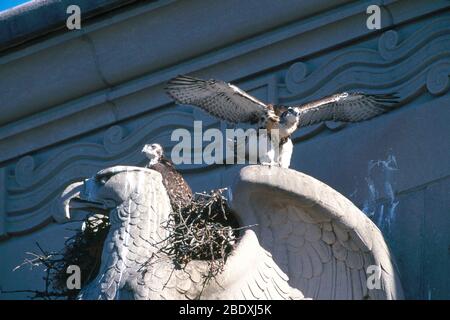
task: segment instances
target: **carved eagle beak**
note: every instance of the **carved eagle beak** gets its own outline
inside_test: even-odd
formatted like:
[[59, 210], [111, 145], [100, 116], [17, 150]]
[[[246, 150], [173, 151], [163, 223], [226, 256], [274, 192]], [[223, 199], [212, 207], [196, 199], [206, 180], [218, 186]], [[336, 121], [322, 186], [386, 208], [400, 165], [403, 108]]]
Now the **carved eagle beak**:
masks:
[[88, 191], [92, 189], [92, 183], [91, 179], [87, 179], [82, 182], [76, 182], [71, 184], [65, 188], [61, 195], [60, 208], [58, 208], [55, 217], [54, 215], [55, 220], [59, 223], [65, 222], [71, 219], [71, 214], [70, 210], [83, 210], [93, 212], [98, 212], [105, 213], [108, 209], [106, 205], [103, 202], [97, 201], [90, 196], [91, 192]]

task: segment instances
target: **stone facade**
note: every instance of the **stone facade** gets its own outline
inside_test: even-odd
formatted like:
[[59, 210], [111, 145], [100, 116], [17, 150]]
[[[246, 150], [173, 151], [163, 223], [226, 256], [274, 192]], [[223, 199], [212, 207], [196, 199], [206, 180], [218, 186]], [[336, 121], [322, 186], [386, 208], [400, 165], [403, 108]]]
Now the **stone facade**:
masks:
[[[344, 90], [361, 90], [374, 93], [399, 92], [403, 108], [367, 122], [349, 125], [325, 123], [300, 130], [294, 136], [295, 147], [291, 167], [317, 178], [342, 193], [367, 213], [383, 232], [396, 257], [406, 297], [414, 299], [450, 299], [450, 165], [450, 94], [450, 3], [444, 0], [358, 1], [341, 0], [289, 1], [160, 1], [145, 3], [127, 1], [82, 20], [82, 29], [73, 31], [52, 27], [53, 32], [34, 34], [17, 44], [4, 35], [0, 57], [0, 90], [1, 104], [0, 131], [0, 286], [5, 290], [27, 289], [42, 286], [40, 269], [10, 271], [23, 260], [26, 251], [33, 251], [37, 242], [49, 249], [62, 247], [69, 225], [54, 224], [56, 201], [61, 190], [71, 182], [90, 175], [102, 168], [115, 165], [142, 165], [146, 161], [140, 150], [145, 143], [159, 142], [168, 150], [176, 143], [170, 140], [171, 130], [182, 127], [192, 130], [193, 120], [202, 120], [210, 126], [225, 129], [226, 125], [193, 108], [175, 106], [163, 92], [164, 83], [174, 75], [187, 73], [206, 78], [212, 77], [234, 82], [262, 100], [275, 103], [293, 104]], [[231, 185], [240, 166], [181, 165], [180, 169], [196, 192]], [[382, 30], [369, 30], [366, 26], [366, 7], [371, 4], [381, 5]], [[0, 20], [11, 29], [18, 16], [9, 16]], [[25, 298], [25, 294], [4, 294], [0, 298]], [[38, 10], [30, 14], [38, 26], [41, 22]], [[50, 11], [57, 17], [64, 8], [53, 6]]]

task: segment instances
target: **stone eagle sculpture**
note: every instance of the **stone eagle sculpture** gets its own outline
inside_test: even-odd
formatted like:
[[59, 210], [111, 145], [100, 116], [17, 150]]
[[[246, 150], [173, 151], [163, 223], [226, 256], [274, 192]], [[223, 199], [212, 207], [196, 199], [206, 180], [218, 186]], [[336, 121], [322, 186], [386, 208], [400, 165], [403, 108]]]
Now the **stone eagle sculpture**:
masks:
[[[68, 220], [72, 208], [100, 211], [110, 216], [111, 227], [104, 244], [100, 270], [96, 278], [80, 290], [79, 299], [313, 299], [403, 299], [402, 289], [392, 257], [380, 231], [359, 209], [343, 196], [325, 184], [307, 175], [290, 169], [262, 166], [248, 166], [242, 169], [233, 187], [231, 205], [241, 226], [257, 225], [245, 230], [225, 263], [224, 270], [216, 279], [205, 284], [202, 280], [207, 270], [207, 261], [190, 261], [184, 270], [176, 270], [171, 259], [157, 251], [169, 232], [161, 226], [171, 212], [170, 200], [162, 182], [161, 174], [151, 169], [128, 166], [116, 166], [99, 171], [94, 177], [72, 184], [65, 189], [62, 195], [63, 213]], [[370, 274], [366, 271], [373, 265], [378, 272], [372, 286], [368, 286]]]

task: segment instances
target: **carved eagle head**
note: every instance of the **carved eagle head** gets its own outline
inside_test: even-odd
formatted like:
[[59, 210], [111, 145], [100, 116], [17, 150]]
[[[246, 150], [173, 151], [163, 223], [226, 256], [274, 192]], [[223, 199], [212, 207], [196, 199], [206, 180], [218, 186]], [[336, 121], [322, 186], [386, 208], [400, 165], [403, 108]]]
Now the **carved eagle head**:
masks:
[[142, 204], [145, 196], [143, 190], [146, 186], [142, 178], [146, 176], [143, 172], [148, 174], [153, 171], [144, 168], [125, 166], [114, 166], [100, 171], [92, 177], [81, 182], [76, 182], [68, 186], [63, 193], [63, 211], [66, 218], [70, 219], [70, 210], [77, 209], [92, 212], [97, 212], [105, 214], [109, 214], [114, 209], [119, 209], [127, 205], [131, 201]]
[[121, 299], [132, 291], [137, 295], [138, 281], [143, 276], [138, 270], [150, 259], [167, 237], [167, 230], [163, 227], [171, 211], [170, 201], [162, 182], [162, 178], [159, 173], [151, 169], [127, 166], [117, 166], [102, 170], [92, 177], [81, 182], [74, 183], [67, 187], [62, 195], [63, 201], [63, 211], [66, 218], [70, 218], [71, 210], [78, 209], [109, 215], [110, 229], [104, 243], [101, 260], [101, 265], [97, 277], [82, 289], [80, 293], [80, 299]]

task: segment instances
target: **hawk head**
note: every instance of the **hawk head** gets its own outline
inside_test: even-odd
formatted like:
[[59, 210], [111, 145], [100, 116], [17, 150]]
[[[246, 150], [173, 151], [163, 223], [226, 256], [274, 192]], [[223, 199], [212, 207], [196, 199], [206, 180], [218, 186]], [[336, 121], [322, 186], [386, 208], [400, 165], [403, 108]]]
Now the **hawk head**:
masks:
[[281, 123], [288, 126], [293, 125], [297, 125], [299, 121], [299, 113], [298, 108], [291, 107], [287, 107], [287, 109], [281, 114], [280, 119], [280, 123]]
[[154, 143], [156, 144], [147, 144], [143, 147], [142, 151], [150, 161], [149, 165], [153, 165], [159, 162], [163, 156], [164, 154], [162, 146], [160, 144]]

